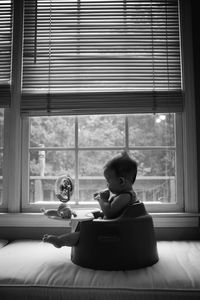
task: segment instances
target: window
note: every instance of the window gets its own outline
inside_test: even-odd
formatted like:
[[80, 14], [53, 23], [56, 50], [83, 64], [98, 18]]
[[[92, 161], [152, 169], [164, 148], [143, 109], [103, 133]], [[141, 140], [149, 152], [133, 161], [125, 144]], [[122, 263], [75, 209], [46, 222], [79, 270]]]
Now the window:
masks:
[[[144, 201], [151, 212], [175, 212], [194, 213], [198, 212], [195, 115], [193, 73], [190, 1], [180, 0], [141, 1], [131, 0], [104, 1], [21, 0], [17, 1], [1, 1], [0, 9], [5, 5], [13, 3], [13, 22], [10, 11], [6, 29], [2, 32], [0, 41], [1, 53], [11, 56], [0, 57], [1, 66], [9, 68], [0, 73], [8, 76], [0, 81], [0, 111], [4, 121], [2, 135], [4, 143], [0, 145], [0, 152], [3, 158], [2, 172], [3, 180], [3, 194], [0, 210], [17, 213], [39, 211], [40, 206], [55, 207], [54, 182], [58, 174], [68, 171], [75, 181], [75, 192], [72, 200], [75, 206], [93, 207], [92, 193], [105, 185], [101, 169], [108, 156], [125, 149], [138, 161], [139, 166], [138, 177], [135, 186], [139, 199]], [[97, 163], [90, 168], [95, 156]], [[167, 224], [174, 225], [171, 220], [172, 213]], [[2, 15], [8, 16], [6, 7]], [[8, 57], [12, 58], [12, 64], [8, 64]], [[11, 27], [12, 31], [13, 44], [11, 42]], [[110, 134], [105, 133], [108, 127]], [[5, 18], [1, 24], [5, 25]]]
[[[25, 198], [30, 200], [24, 202], [24, 207], [30, 208], [37, 210], [41, 205], [46, 206], [53, 205], [57, 200], [55, 194], [55, 182], [58, 176], [68, 173], [73, 178], [75, 186], [74, 194], [71, 200], [71, 204], [78, 207], [97, 206], [97, 202], [93, 201], [93, 194], [97, 191], [106, 188], [106, 184], [103, 174], [103, 165], [112, 157], [121, 151], [126, 149], [130, 154], [138, 163], [138, 175], [134, 188], [139, 199], [147, 204], [151, 204], [153, 210], [157, 210], [168, 211], [172, 209], [175, 211], [182, 209], [182, 177], [176, 175], [181, 173], [177, 158], [181, 156], [181, 149], [176, 147], [178, 136], [176, 133], [177, 125], [180, 121], [180, 117], [172, 113], [167, 114], [102, 115], [73, 116], [31, 117], [25, 120], [26, 135], [23, 140], [29, 141], [29, 145], [24, 142], [24, 156], [28, 161], [24, 161], [24, 167], [23, 176], [29, 191]], [[29, 147], [29, 155], [26, 154]]]

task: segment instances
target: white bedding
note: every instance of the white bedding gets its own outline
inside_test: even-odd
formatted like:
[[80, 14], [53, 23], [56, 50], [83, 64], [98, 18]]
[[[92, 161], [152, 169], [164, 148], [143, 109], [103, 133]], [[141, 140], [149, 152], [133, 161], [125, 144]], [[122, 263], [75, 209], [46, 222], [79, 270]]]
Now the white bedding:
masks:
[[200, 242], [196, 241], [188, 241], [170, 242], [162, 241], [158, 242], [159, 262], [153, 266], [141, 269], [129, 271], [100, 271], [83, 268], [73, 264], [70, 259], [71, 248], [65, 247], [58, 249], [49, 244], [38, 241], [15, 241], [0, 249], [0, 300], [13, 299], [57, 299], [71, 299], [101, 299], [123, 300], [164, 299], [200, 299]]

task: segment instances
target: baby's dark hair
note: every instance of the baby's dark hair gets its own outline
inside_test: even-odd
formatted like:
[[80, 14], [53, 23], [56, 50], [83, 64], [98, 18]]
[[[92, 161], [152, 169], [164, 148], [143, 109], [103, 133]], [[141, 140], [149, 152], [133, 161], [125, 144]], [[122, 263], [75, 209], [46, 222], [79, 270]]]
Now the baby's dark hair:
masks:
[[126, 151], [125, 151], [118, 155], [116, 156], [106, 163], [104, 167], [104, 172], [109, 169], [114, 170], [117, 177], [123, 177], [130, 180], [132, 183], [132, 185], [135, 181], [137, 173], [137, 164], [135, 160], [130, 157]]

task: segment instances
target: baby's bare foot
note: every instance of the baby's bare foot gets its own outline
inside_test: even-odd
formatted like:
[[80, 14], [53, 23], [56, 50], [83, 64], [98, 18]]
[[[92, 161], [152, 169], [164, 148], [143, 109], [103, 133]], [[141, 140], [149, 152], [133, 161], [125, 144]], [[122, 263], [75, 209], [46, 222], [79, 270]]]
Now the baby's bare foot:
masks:
[[60, 241], [58, 237], [54, 235], [50, 235], [46, 234], [43, 236], [43, 242], [47, 242], [53, 244], [55, 247], [60, 248], [61, 246]]

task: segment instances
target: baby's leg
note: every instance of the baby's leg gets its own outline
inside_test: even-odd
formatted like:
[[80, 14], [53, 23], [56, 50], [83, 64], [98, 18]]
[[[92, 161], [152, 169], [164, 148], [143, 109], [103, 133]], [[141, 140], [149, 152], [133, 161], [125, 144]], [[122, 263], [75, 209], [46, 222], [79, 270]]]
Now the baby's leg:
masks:
[[55, 247], [59, 248], [63, 246], [75, 246], [79, 240], [80, 232], [72, 232], [74, 233], [70, 233], [58, 236], [52, 235], [47, 235], [47, 234], [43, 236], [43, 241], [46, 242], [53, 244]]
[[76, 232], [72, 232], [67, 234], [61, 235], [58, 237], [59, 241], [59, 243], [63, 246], [74, 246], [78, 243], [80, 235], [80, 232], [78, 231]]
[[55, 247], [60, 248], [62, 245], [61, 246], [58, 238], [58, 236], [45, 234], [43, 237], [43, 242], [47, 242], [53, 244]]

